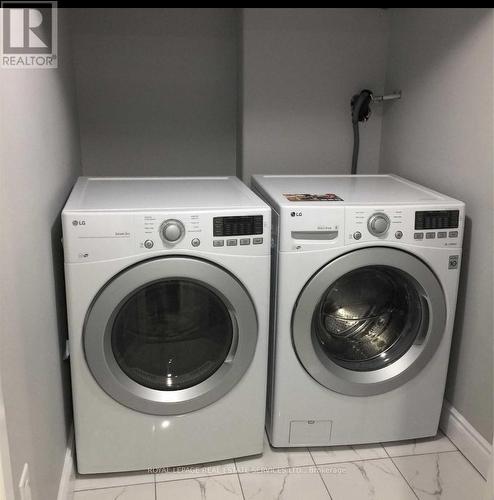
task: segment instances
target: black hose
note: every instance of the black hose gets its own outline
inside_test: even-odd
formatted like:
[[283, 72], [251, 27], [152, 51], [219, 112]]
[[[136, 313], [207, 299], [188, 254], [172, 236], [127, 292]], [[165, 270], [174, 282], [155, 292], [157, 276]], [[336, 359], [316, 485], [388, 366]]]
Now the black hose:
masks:
[[352, 121], [354, 137], [351, 174], [354, 175], [357, 173], [359, 150], [359, 121], [366, 121], [369, 117], [371, 112], [370, 105], [372, 98], [372, 92], [367, 89], [363, 89], [360, 93], [353, 96], [351, 100]]
[[352, 161], [351, 174], [355, 175], [357, 171], [358, 158], [359, 152], [359, 126], [358, 121], [353, 123], [354, 142], [353, 147]]

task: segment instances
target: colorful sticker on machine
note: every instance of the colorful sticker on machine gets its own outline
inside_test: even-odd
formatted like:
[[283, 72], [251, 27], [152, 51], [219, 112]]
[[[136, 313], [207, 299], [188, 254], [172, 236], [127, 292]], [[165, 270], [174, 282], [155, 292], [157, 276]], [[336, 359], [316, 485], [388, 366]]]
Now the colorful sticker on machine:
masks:
[[284, 193], [283, 196], [285, 196], [288, 201], [295, 202], [299, 202], [328, 201], [343, 201], [343, 199], [333, 193], [318, 194], [302, 193], [290, 194]]

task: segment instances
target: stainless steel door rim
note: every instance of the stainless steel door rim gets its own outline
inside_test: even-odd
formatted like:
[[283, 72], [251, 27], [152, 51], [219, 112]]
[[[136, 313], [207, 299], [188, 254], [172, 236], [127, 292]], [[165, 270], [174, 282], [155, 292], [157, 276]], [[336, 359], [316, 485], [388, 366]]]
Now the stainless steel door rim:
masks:
[[[443, 336], [446, 319], [446, 304], [442, 287], [431, 269], [418, 258], [404, 251], [390, 248], [376, 247], [352, 251], [337, 258], [327, 264], [312, 276], [300, 294], [295, 305], [292, 317], [292, 338], [295, 351], [304, 369], [318, 382], [327, 388], [343, 394], [365, 396], [386, 392], [400, 386], [417, 375], [435, 353]], [[314, 316], [323, 295], [338, 279], [356, 270], [374, 266], [393, 269], [408, 276], [415, 284], [424, 311], [422, 324], [408, 350], [392, 363], [382, 368], [368, 371], [360, 371], [344, 367], [332, 360], [323, 349], [314, 332], [313, 324]]]
[[[256, 312], [251, 297], [239, 281], [228, 272], [220, 267], [207, 261], [194, 258], [178, 256], [169, 256], [139, 263], [123, 271], [108, 282], [94, 299], [87, 313], [84, 327], [83, 338], [86, 360], [92, 374], [101, 388], [115, 400], [128, 407], [144, 413], [160, 415], [169, 415], [185, 413], [199, 409], [210, 404], [219, 399], [235, 386], [248, 368], [254, 356], [257, 343], [258, 325]], [[117, 314], [126, 301], [144, 287], [161, 281], [170, 279], [177, 280], [182, 279], [195, 282], [208, 288], [218, 296], [227, 308], [231, 318], [233, 330], [233, 337], [229, 351], [220, 367], [208, 378], [196, 385], [184, 389], [168, 391], [152, 389], [137, 383], [122, 370], [116, 360], [111, 346], [111, 332]]]

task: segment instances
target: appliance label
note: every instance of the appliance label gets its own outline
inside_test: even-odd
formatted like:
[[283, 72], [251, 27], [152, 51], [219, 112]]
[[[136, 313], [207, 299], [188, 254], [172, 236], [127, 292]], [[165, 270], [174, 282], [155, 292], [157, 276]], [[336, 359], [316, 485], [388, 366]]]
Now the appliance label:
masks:
[[333, 193], [317, 194], [302, 193], [290, 194], [284, 193], [283, 196], [285, 196], [288, 201], [295, 202], [305, 202], [322, 201], [326, 202], [335, 201], [343, 201], [343, 199]]

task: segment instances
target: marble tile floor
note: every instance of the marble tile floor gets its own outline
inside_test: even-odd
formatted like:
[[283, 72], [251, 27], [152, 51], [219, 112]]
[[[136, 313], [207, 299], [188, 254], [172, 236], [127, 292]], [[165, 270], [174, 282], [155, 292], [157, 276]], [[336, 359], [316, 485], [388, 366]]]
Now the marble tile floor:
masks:
[[482, 500], [486, 481], [444, 434], [439, 433], [435, 438], [371, 445], [318, 448], [274, 449], [270, 447], [266, 438], [264, 454], [257, 456], [189, 467], [186, 471], [180, 468], [159, 474], [140, 473], [86, 476], [76, 476], [74, 500], [300, 500], [356, 500], [365, 499], [388, 500], [465, 500]]

